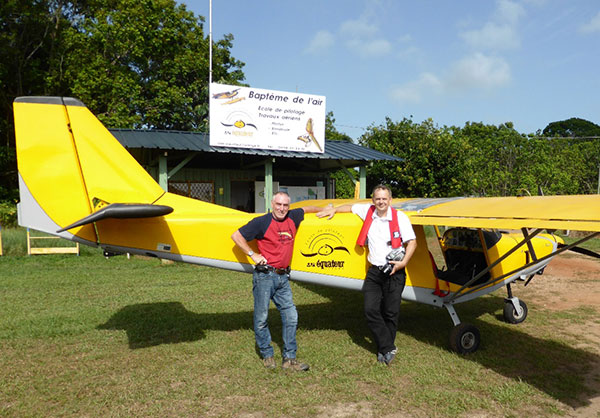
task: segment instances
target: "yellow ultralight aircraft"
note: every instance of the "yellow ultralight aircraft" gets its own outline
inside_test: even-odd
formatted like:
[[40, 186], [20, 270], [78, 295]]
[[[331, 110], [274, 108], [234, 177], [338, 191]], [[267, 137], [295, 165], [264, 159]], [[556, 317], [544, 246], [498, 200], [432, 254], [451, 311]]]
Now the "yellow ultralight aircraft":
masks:
[[[50, 97], [19, 97], [14, 102], [14, 109], [20, 195], [18, 213], [20, 225], [58, 236], [87, 245], [102, 247], [106, 253], [131, 253], [240, 271], [252, 272], [251, 260], [229, 239], [232, 233], [256, 215], [165, 192], [82, 103], [74, 98]], [[511, 284], [516, 281], [529, 281], [543, 270], [552, 257], [600, 234], [600, 196], [595, 195], [575, 196], [420, 199], [395, 199], [393, 206], [406, 212], [414, 226], [419, 246], [408, 265], [404, 299], [447, 309], [454, 324], [450, 337], [450, 348], [460, 353], [471, 353], [479, 348], [480, 336], [477, 328], [459, 320], [453, 305], [479, 297], [506, 286], [508, 293], [504, 308], [504, 318], [511, 323], [521, 323], [527, 316], [527, 305], [512, 294]], [[298, 231], [291, 268], [291, 279], [303, 282], [360, 290], [368, 265], [364, 248], [355, 245], [362, 222], [354, 214], [339, 214], [329, 221], [308, 214]], [[438, 269], [428, 249], [424, 228], [428, 225], [434, 226], [439, 238], [446, 266], [442, 271]], [[568, 246], [557, 236], [542, 231], [555, 229], [589, 231], [587, 236]], [[293, 206], [351, 203], [351, 200], [299, 202]], [[447, 227], [442, 234], [438, 226]]]

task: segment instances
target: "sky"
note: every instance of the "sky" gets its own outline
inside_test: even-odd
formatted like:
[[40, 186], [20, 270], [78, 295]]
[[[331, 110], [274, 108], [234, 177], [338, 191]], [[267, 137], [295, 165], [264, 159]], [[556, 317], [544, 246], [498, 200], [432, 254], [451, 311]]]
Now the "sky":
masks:
[[[495, 125], [512, 122], [518, 132], [527, 134], [542, 130], [551, 122], [577, 117], [600, 124], [600, 0], [326, 0], [212, 0], [212, 36], [215, 41], [227, 34], [233, 34], [232, 56], [244, 63], [245, 82], [255, 88], [326, 96], [327, 111], [333, 111], [336, 129], [356, 140], [371, 126], [384, 126], [386, 117], [395, 122], [407, 118], [418, 124], [430, 118], [438, 126], [464, 126], [467, 121]], [[183, 4], [197, 15], [205, 16], [205, 33], [209, 32], [209, 0], [184, 0]]]

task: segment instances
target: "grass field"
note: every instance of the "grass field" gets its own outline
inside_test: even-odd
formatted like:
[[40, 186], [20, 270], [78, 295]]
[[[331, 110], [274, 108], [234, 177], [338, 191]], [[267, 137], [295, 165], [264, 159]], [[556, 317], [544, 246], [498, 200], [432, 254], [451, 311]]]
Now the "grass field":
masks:
[[[361, 293], [293, 283], [294, 296], [300, 316], [298, 358], [311, 364], [311, 371], [302, 374], [264, 369], [254, 347], [250, 275], [184, 264], [166, 265], [155, 259], [115, 257], [105, 260], [98, 250], [87, 250], [84, 255], [0, 256], [0, 359], [0, 415], [5, 416], [342, 416], [522, 416], [558, 416], [584, 403], [592, 393], [585, 381], [584, 372], [598, 357], [577, 346], [579, 337], [563, 331], [567, 324], [594, 319], [594, 311], [582, 308], [566, 312], [550, 312], [539, 308], [518, 326], [502, 323], [503, 294], [499, 292], [457, 307], [461, 320], [477, 325], [482, 333], [482, 346], [476, 354], [462, 357], [449, 351], [447, 341], [452, 324], [446, 311], [405, 302], [401, 309], [401, 324], [397, 340], [401, 352], [390, 368], [376, 363], [370, 334], [363, 321]], [[271, 327], [278, 355], [281, 344], [281, 323], [276, 310], [271, 310]]]

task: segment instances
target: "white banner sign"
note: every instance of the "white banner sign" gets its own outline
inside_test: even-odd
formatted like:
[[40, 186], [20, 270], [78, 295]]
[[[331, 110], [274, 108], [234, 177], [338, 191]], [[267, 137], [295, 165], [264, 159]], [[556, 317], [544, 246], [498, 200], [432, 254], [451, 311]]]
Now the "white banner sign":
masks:
[[324, 96], [285, 92], [211, 83], [210, 88], [210, 146], [217, 146], [324, 153], [326, 108], [326, 101]]

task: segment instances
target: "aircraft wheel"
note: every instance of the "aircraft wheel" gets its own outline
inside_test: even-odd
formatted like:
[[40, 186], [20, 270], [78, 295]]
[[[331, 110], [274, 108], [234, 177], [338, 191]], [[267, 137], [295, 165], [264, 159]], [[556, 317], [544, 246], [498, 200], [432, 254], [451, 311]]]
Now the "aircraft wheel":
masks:
[[467, 354], [475, 352], [478, 348], [480, 343], [480, 334], [478, 328], [473, 325], [464, 323], [456, 326], [452, 329], [450, 336], [450, 345], [452, 350], [460, 354]]
[[508, 301], [505, 303], [503, 315], [506, 322], [513, 324], [517, 324], [522, 322], [526, 319], [528, 312], [527, 306], [523, 300], [519, 300], [520, 305], [522, 309], [521, 315], [518, 315], [516, 310], [512, 303], [513, 302]]

